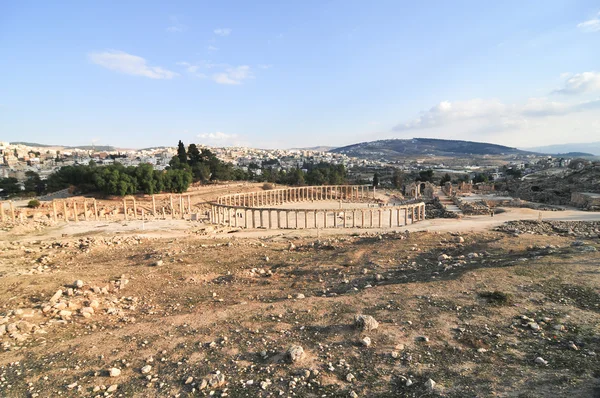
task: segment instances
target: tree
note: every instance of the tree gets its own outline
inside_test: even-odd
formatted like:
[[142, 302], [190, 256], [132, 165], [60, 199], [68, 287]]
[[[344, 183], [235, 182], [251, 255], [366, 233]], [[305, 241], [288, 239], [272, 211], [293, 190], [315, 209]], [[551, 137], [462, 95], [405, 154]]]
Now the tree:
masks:
[[416, 181], [427, 182], [433, 182], [433, 174], [434, 174], [433, 170], [429, 169], [430, 170], [424, 170], [420, 171], [418, 176], [416, 179]]
[[188, 170], [178, 169], [171, 169], [167, 171], [167, 172], [165, 177], [169, 184], [169, 190], [172, 192], [182, 193], [186, 191], [189, 187], [192, 181], [192, 174]]
[[201, 181], [205, 182], [209, 180], [211, 175], [210, 168], [208, 164], [201, 163], [197, 163], [192, 165], [192, 170], [194, 181]]
[[395, 169], [393, 173], [392, 180], [392, 184], [395, 188], [399, 189], [403, 187], [405, 177], [403, 172], [397, 169]]
[[17, 179], [13, 177], [9, 177], [1, 179], [0, 180], [0, 187], [2, 195], [7, 194], [13, 194], [21, 192], [21, 188], [19, 184]]
[[446, 173], [442, 178], [440, 182], [440, 186], [444, 186], [446, 182], [451, 182], [451, 177], [449, 173]]
[[139, 184], [139, 189], [145, 194], [151, 195], [158, 192], [157, 187], [157, 182], [154, 175], [154, 171], [152, 165], [148, 164], [140, 164], [134, 171], [136, 179]]
[[373, 177], [373, 187], [378, 187], [380, 182], [380, 177], [378, 173], [375, 173]]
[[177, 156], [182, 164], [187, 164], [187, 155], [185, 147], [182, 141], [180, 140], [179, 139], [177, 154]]
[[195, 164], [201, 163], [202, 159], [201, 154], [196, 145], [196, 144], [193, 143], [188, 146], [187, 154], [188, 160], [189, 158], [189, 163], [192, 167], [192, 169]]

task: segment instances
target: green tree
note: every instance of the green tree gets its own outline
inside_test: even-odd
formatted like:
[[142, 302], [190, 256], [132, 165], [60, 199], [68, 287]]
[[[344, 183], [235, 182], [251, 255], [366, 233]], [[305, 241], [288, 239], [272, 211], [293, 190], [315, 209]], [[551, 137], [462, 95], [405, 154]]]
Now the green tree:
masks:
[[399, 169], [395, 169], [392, 176], [392, 185], [397, 189], [399, 189], [403, 187], [405, 177], [403, 172]]
[[155, 178], [154, 171], [152, 165], [148, 164], [140, 164], [135, 170], [135, 175], [136, 179], [139, 184], [139, 188], [143, 193], [151, 195], [159, 191], [157, 189], [157, 182]]
[[177, 154], [177, 156], [182, 164], [187, 164], [187, 159], [188, 159], [185, 147], [182, 141], [180, 140], [179, 139]]
[[427, 182], [433, 182], [433, 177], [434, 173], [433, 170], [429, 169], [430, 170], [424, 170], [420, 171], [418, 177], [417, 175], [416, 181]]
[[187, 154], [188, 160], [188, 162], [192, 167], [196, 164], [201, 163], [202, 159], [201, 154], [196, 145], [196, 144], [193, 143], [188, 146]]
[[444, 186], [446, 182], [451, 182], [451, 177], [449, 173], [446, 173], [442, 178], [440, 182], [440, 186]]
[[378, 187], [380, 182], [380, 177], [378, 173], [375, 173], [373, 177], [373, 179], [372, 183], [373, 187]]

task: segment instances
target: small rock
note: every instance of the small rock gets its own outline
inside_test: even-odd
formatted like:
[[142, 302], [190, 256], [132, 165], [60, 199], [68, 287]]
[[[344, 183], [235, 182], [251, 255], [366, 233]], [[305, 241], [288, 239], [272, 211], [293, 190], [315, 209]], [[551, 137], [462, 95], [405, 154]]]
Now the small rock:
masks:
[[84, 282], [81, 280], [76, 280], [73, 284], [74, 287], [79, 289], [83, 287], [84, 286]]
[[296, 362], [300, 360], [304, 357], [304, 351], [303, 347], [297, 345], [293, 345], [287, 350], [286, 355], [291, 362]]
[[368, 347], [370, 346], [372, 342], [370, 338], [369, 337], [365, 337], [361, 339], [360, 342], [363, 346]]
[[152, 371], [152, 367], [151, 365], [147, 365], [141, 368], [141, 373], [144, 374], [150, 373], [151, 369]]
[[437, 383], [433, 380], [430, 377], [425, 383], [426, 388], [431, 391], [433, 391], [434, 390]]
[[538, 357], [533, 361], [537, 364], [546, 366], [547, 364], [548, 366], [548, 361], [545, 360], [541, 357]]
[[121, 370], [113, 367], [113, 368], [110, 369], [109, 372], [110, 377], [117, 377], [121, 375]]
[[378, 322], [372, 317], [373, 316], [360, 314], [355, 316], [355, 326], [360, 329], [364, 331], [369, 331], [374, 330], [378, 328]]

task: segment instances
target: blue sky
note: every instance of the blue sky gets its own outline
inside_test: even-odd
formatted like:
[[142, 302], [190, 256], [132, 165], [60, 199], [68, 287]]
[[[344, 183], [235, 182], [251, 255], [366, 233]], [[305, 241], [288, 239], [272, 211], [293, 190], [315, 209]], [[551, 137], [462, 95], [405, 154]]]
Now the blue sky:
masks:
[[427, 2], [387, 1], [127, 1], [69, 1], [45, 2], [20, 0], [0, 2], [0, 140], [80, 145], [93, 143], [137, 148], [159, 145], [175, 145], [177, 140], [215, 145], [245, 145], [270, 149], [324, 145], [336, 146], [384, 138], [432, 137], [484, 141], [522, 147], [569, 142], [600, 141], [600, 5], [597, 1], [431, 1]]

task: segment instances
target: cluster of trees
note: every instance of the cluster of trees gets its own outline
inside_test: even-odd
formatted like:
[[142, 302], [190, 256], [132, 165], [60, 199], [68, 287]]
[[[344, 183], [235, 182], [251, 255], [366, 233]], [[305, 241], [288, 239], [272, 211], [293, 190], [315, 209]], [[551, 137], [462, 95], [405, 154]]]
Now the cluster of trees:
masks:
[[69, 166], [63, 167], [48, 177], [47, 182], [48, 191], [53, 192], [74, 185], [83, 193], [100, 191], [108, 195], [125, 195], [139, 193], [152, 194], [162, 192], [185, 192], [193, 180], [191, 174], [178, 169], [169, 169], [164, 171], [156, 170], [149, 164], [126, 167], [118, 163], [107, 166], [97, 166], [92, 162], [86, 166]]
[[33, 171], [28, 171], [24, 174], [26, 178], [22, 185], [19, 183], [18, 179], [13, 177], [1, 178], [0, 183], [1, 194], [4, 196], [9, 196], [17, 194], [27, 196], [34, 195], [38, 195], [42, 193], [46, 190], [46, 183], [40, 178], [39, 174]]

